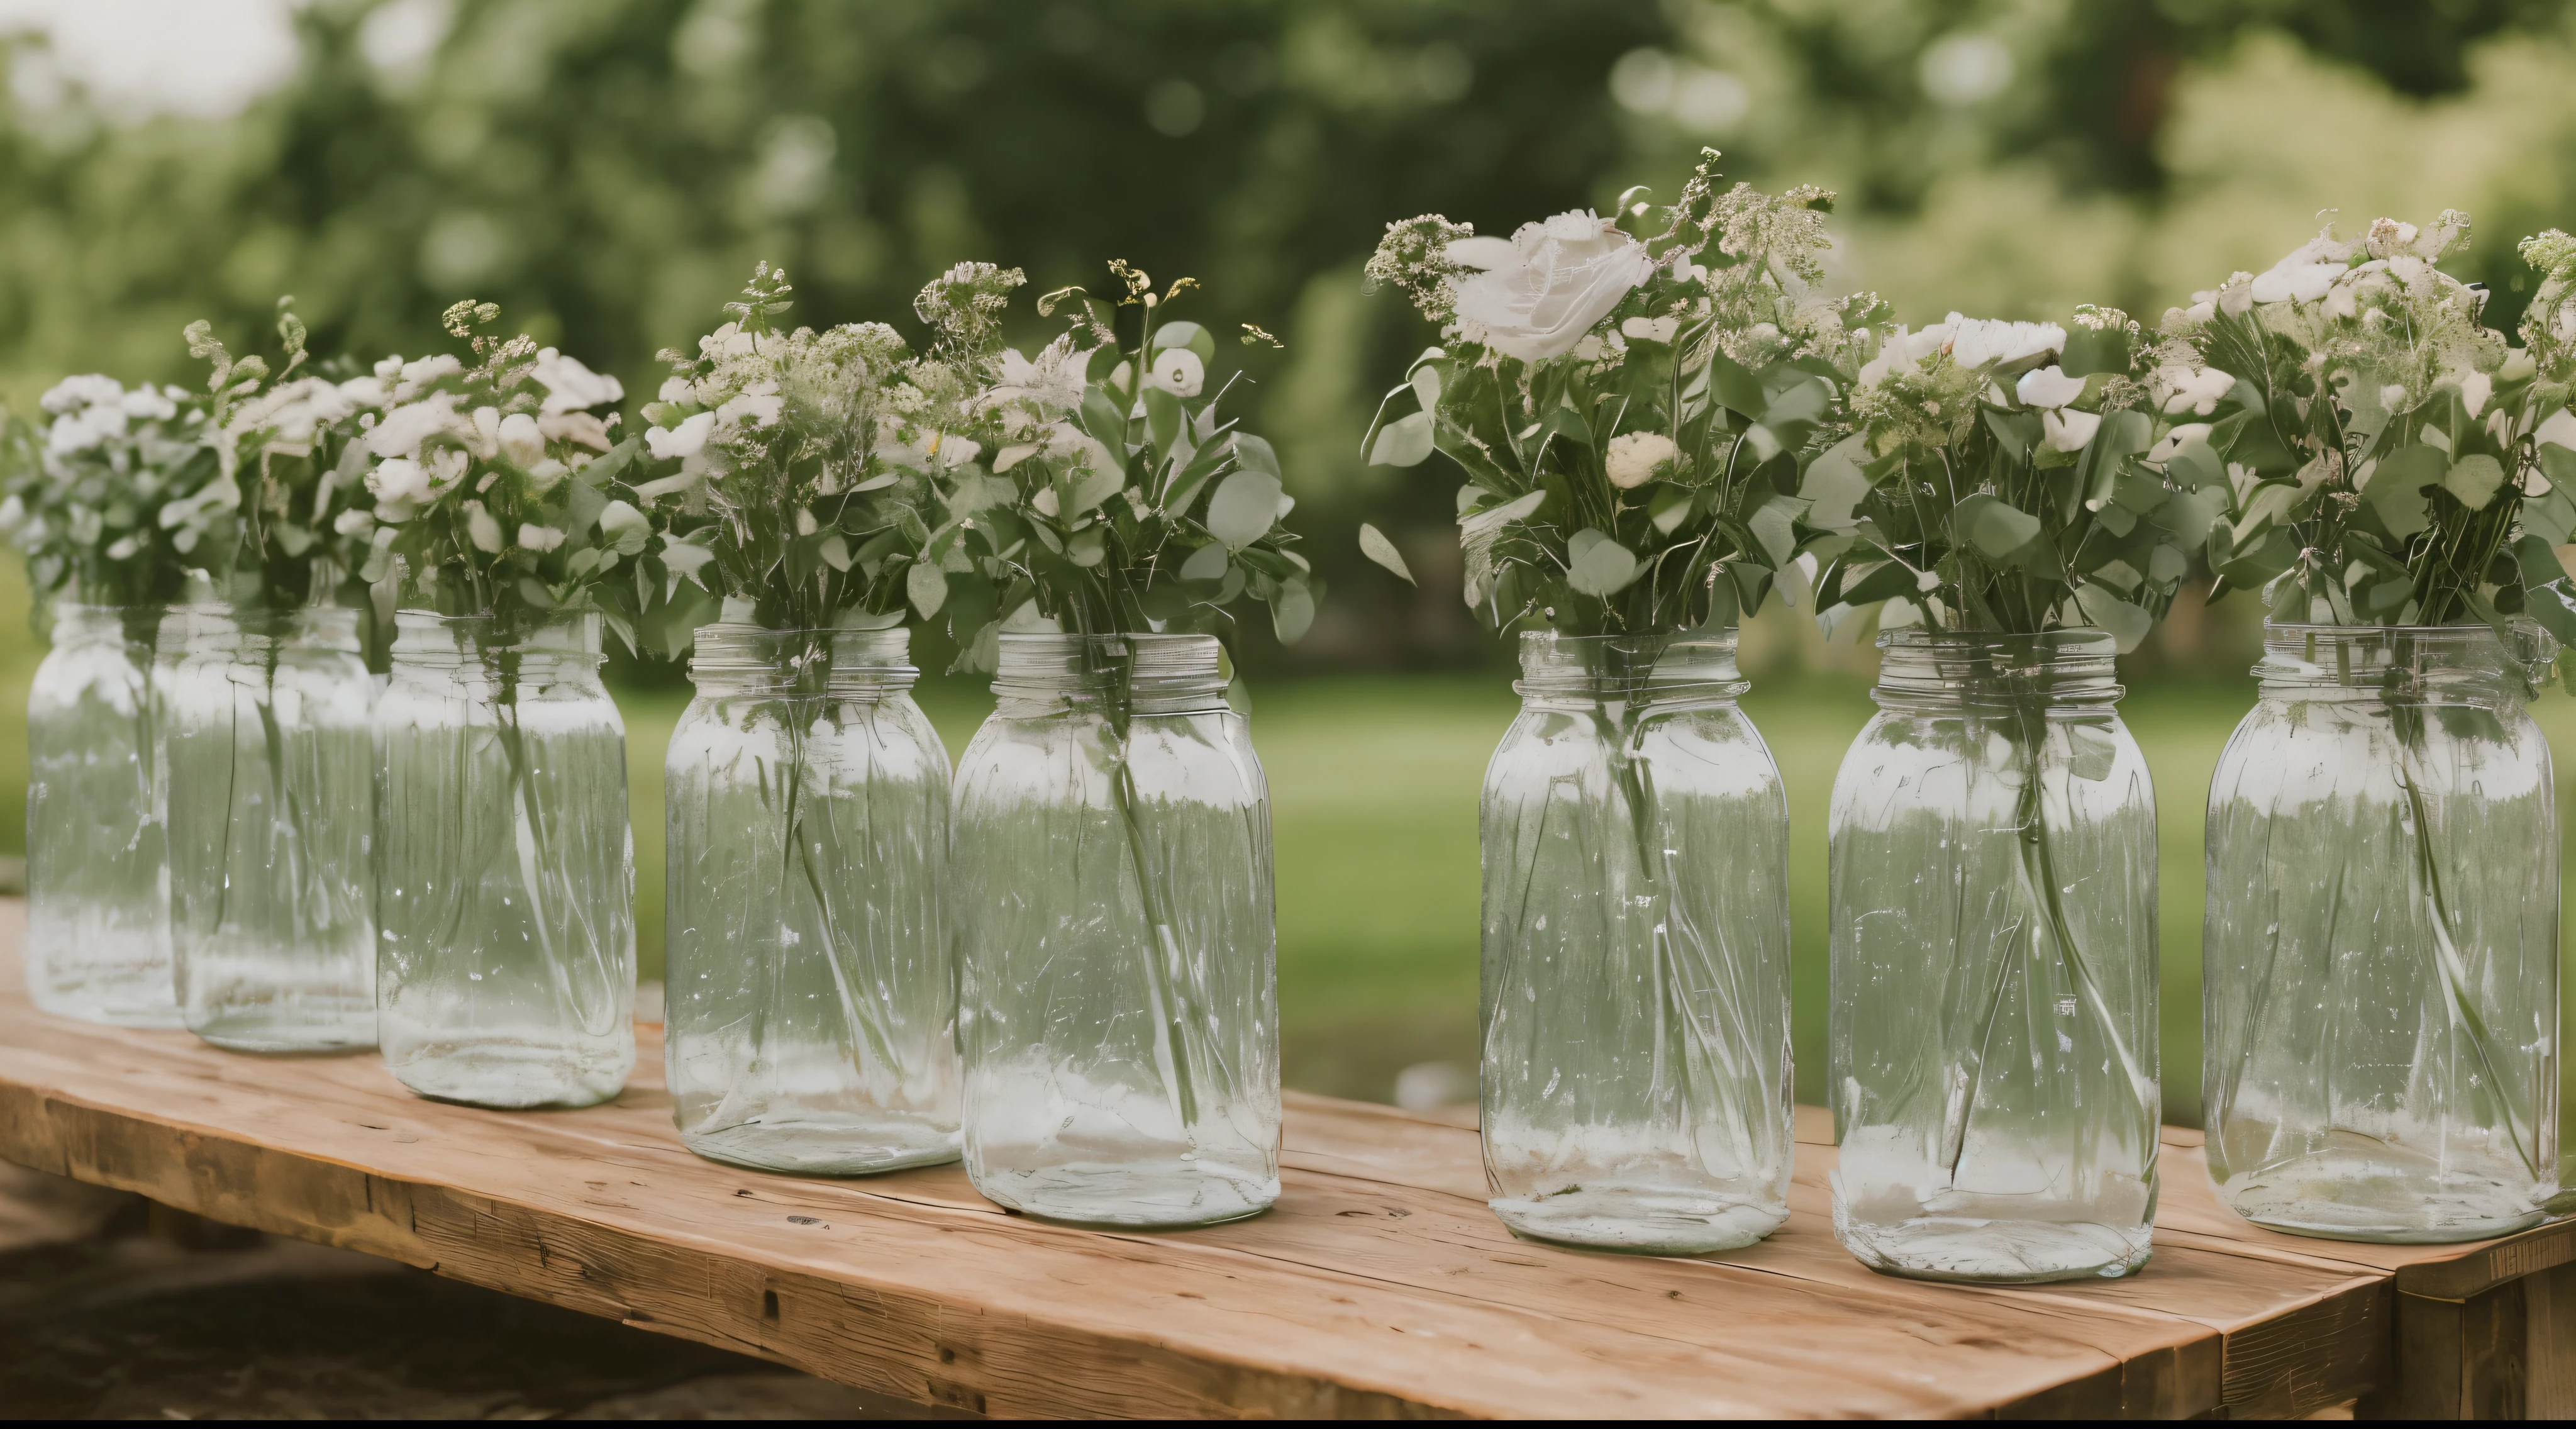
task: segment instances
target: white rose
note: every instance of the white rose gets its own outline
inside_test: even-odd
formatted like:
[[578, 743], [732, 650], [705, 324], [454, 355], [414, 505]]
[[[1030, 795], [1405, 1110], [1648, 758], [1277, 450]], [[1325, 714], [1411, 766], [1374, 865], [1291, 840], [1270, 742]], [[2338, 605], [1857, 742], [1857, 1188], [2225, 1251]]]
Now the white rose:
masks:
[[1182, 398], [1196, 397], [1203, 390], [1204, 367], [1197, 354], [1184, 346], [1165, 349], [1156, 355], [1146, 380], [1148, 384]]
[[1624, 490], [1638, 487], [1653, 479], [1659, 469], [1674, 461], [1680, 450], [1670, 438], [1657, 433], [1628, 433], [1611, 438], [1605, 456], [1605, 467], [1608, 480], [1613, 486]]
[[1470, 238], [1450, 244], [1444, 252], [1451, 260], [1483, 271], [1450, 279], [1461, 336], [1528, 363], [1566, 355], [1632, 290], [1653, 274], [1655, 264], [1642, 243], [1589, 211], [1576, 211], [1522, 226], [1508, 243], [1494, 238]]
[[565, 535], [562, 531], [551, 527], [527, 523], [523, 523], [517, 534], [517, 544], [524, 548], [541, 553], [553, 551], [563, 543]]

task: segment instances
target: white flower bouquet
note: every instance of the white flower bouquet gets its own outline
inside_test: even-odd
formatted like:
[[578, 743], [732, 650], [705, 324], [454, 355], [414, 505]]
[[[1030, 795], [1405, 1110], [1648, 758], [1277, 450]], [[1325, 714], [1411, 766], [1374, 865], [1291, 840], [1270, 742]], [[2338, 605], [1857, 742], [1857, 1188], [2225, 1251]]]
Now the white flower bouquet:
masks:
[[[644, 411], [646, 452], [665, 474], [637, 485], [637, 496], [672, 532], [654, 561], [727, 597], [742, 618], [770, 629], [822, 631], [844, 623], [879, 628], [902, 620], [916, 559], [941, 511], [936, 441], [915, 419], [931, 402], [914, 380], [923, 370], [894, 329], [875, 323], [782, 332], [774, 320], [790, 307], [787, 278], [763, 263], [730, 312], [734, 319], [699, 341], [697, 356], [665, 352], [674, 374]], [[677, 653], [688, 645], [681, 605], [661, 646]]]
[[[924, 453], [940, 470], [948, 510], [905, 577], [914, 608], [925, 619], [944, 612], [961, 648], [961, 668], [991, 672], [1003, 630], [1077, 634], [1222, 633], [1231, 625], [1227, 607], [1246, 594], [1268, 605], [1277, 637], [1294, 642], [1311, 623], [1318, 585], [1282, 522], [1292, 507], [1271, 444], [1218, 414], [1231, 383], [1207, 390], [1216, 340], [1200, 323], [1162, 319], [1161, 308], [1197, 284], [1186, 277], [1157, 295], [1146, 273], [1112, 262], [1124, 290], [1108, 302], [1067, 287], [1038, 304], [1043, 317], [1070, 306], [1071, 327], [1031, 358], [1000, 345], [998, 316], [1023, 275], [986, 264], [963, 264], [923, 290], [916, 311], [940, 332], [929, 402], [918, 419], [934, 430]], [[1123, 309], [1136, 310], [1131, 338], [1119, 334]], [[1259, 328], [1247, 328], [1244, 342], [1271, 341]]]
[[2078, 310], [2073, 333], [2057, 324], [1970, 319], [1957, 314], [1919, 330], [1890, 326], [1854, 377], [1845, 436], [1811, 466], [1806, 492], [1816, 502], [1809, 519], [1843, 538], [1826, 547], [1816, 600], [1827, 628], [1876, 611], [1883, 628], [1920, 623], [1934, 630], [2014, 634], [2090, 626], [2111, 633], [2123, 653], [2135, 647], [2169, 606], [2225, 497], [2214, 473], [2166, 462], [2168, 415], [2157, 411], [2132, 369], [2140, 332], [2123, 314], [2090, 307]]
[[364, 375], [339, 381], [311, 372], [295, 376], [307, 363], [304, 326], [281, 299], [278, 331], [285, 351], [274, 385], [260, 391], [266, 365], [256, 357], [233, 358], [202, 320], [186, 329], [192, 356], [209, 361], [212, 408], [207, 437], [220, 462], [217, 482], [197, 504], [210, 514], [219, 508], [232, 516], [233, 540], [197, 543], [192, 551], [232, 607], [282, 612], [311, 605], [364, 602], [358, 572], [368, 555], [371, 498], [363, 479], [367, 455], [359, 418], [383, 406], [383, 384]]
[[[1814, 523], [1801, 475], [1840, 401], [1877, 300], [1867, 295], [1830, 303], [1817, 295], [1831, 194], [1806, 187], [1771, 196], [1741, 184], [1720, 192], [1710, 152], [1650, 239], [1584, 210], [1525, 225], [1506, 241], [1432, 214], [1392, 225], [1368, 269], [1372, 281], [1400, 287], [1443, 333], [1382, 405], [1364, 445], [1370, 462], [1412, 467], [1439, 449], [1466, 473], [1458, 499], [1466, 598], [1498, 631], [1528, 624], [1580, 634], [1650, 635], [1731, 623], [1782, 579], [1803, 586], [1797, 555], [1831, 529]], [[1364, 527], [1363, 549], [1401, 575], [1404, 567], [1383, 535]]]
[[375, 364], [368, 394], [383, 413], [361, 413], [363, 481], [374, 505], [336, 517], [335, 530], [368, 543], [363, 579], [397, 584], [396, 600], [444, 615], [490, 615], [497, 640], [515, 640], [558, 615], [593, 610], [633, 649], [639, 622], [670, 598], [669, 582], [643, 560], [661, 539], [624, 482], [644, 441], [613, 441], [618, 414], [595, 411], [622, 399], [621, 384], [523, 336], [502, 340], [474, 332], [498, 317], [495, 305], [463, 302], [442, 316], [448, 331], [471, 342], [475, 367], [445, 353], [408, 361], [393, 356]]
[[[67, 377], [41, 397], [42, 420], [34, 425], [0, 415], [0, 530], [26, 557], [31, 584], [41, 600], [64, 596], [85, 604], [140, 607], [168, 604], [182, 596], [189, 569], [230, 539], [240, 496], [218, 456], [214, 401], [175, 387], [126, 387], [107, 376]], [[234, 370], [238, 384], [255, 390], [266, 365], [250, 358]]]
[[2358, 240], [2339, 240], [2331, 227], [2260, 275], [2240, 273], [2167, 315], [2155, 390], [2168, 411], [2200, 419], [2174, 430], [2175, 460], [2234, 490], [2236, 518], [2210, 537], [2219, 590], [2262, 588], [2275, 619], [2330, 625], [2437, 625], [2477, 619], [2505, 631], [2515, 616], [2529, 615], [2563, 641], [2576, 641], [2576, 594], [2553, 552], [2576, 528], [2576, 423], [2567, 408], [2576, 320], [2564, 309], [2576, 246], [2555, 231], [2526, 241], [2521, 251], [2545, 277], [2516, 348], [2480, 321], [2485, 294], [2434, 266], [2468, 242], [2469, 216], [2449, 209], [2424, 228], [2382, 217]]

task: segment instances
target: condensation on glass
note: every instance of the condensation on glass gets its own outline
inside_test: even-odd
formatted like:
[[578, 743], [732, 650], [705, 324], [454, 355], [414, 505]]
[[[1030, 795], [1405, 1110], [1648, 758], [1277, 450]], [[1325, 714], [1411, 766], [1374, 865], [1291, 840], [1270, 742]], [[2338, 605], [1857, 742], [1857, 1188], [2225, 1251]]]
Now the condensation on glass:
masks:
[[2260, 699], [2236, 730], [2213, 776], [2207, 823], [2204, 949], [2204, 1107], [2209, 1170], [2223, 1198], [2250, 1221], [2292, 1233], [2394, 1243], [2491, 1238], [2535, 1224], [2558, 1189], [2559, 850], [2550, 751], [2526, 709], [2529, 685], [2554, 650], [2536, 627], [2519, 631], [2512, 650], [2488, 626], [2391, 628], [2276, 625], [2267, 630]]
[[2117, 714], [2113, 640], [2100, 632], [2064, 629], [2034, 636], [1935, 634], [1915, 629], [1883, 635], [1877, 713], [1846, 755], [1834, 786], [1829, 824], [1831, 973], [1829, 1087], [1840, 1151], [1832, 1198], [1836, 1235], [1866, 1265], [1898, 1275], [2011, 1284], [2129, 1274], [2149, 1258], [2158, 1146], [2156, 817], [2149, 771]]
[[28, 708], [29, 774], [27, 824], [29, 914], [24, 966], [33, 1002], [48, 1013], [131, 1026], [178, 1027], [181, 1021], [173, 989], [157, 663], [164, 606], [119, 607], [63, 602], [53, 606], [52, 646], [32, 677]]
[[633, 1063], [635, 963], [632, 854], [622, 719], [599, 677], [601, 622], [595, 613], [558, 620], [515, 642], [494, 639], [489, 618], [399, 612], [390, 681], [376, 708], [378, 771], [376, 843], [379, 1038], [389, 1067], [409, 1088], [431, 1097], [499, 1108], [590, 1105], [616, 1095]]
[[1522, 636], [1522, 710], [1490, 762], [1483, 793], [1482, 1130], [1492, 1209], [1514, 1231], [1544, 1240], [1683, 1255], [1740, 1247], [1765, 1238], [1786, 1219], [1792, 1155], [1786, 800], [1772, 755], [1735, 702], [1741, 692], [1732, 632], [1677, 638], [1567, 637], [1544, 631]]
[[186, 1026], [213, 1043], [242, 1051], [295, 1052], [366, 1048], [375, 1043], [375, 963], [369, 855], [374, 810], [373, 681], [362, 658], [357, 611], [338, 607], [254, 614], [207, 606], [176, 610], [165, 628], [164, 706], [171, 909], [176, 987]]
[[904, 629], [778, 631], [720, 623], [699, 629], [691, 671], [697, 693], [674, 732], [666, 761], [666, 1072], [683, 1141], [699, 1154], [740, 1165], [808, 1174], [858, 1174], [949, 1161], [959, 1156], [955, 979], [942, 908], [951, 773], [945, 748], [910, 693], [915, 677]]
[[1203, 1224], [1255, 1214], [1276, 1200], [1280, 1124], [1271, 839], [1265, 783], [1242, 716], [1230, 709], [1213, 637], [1008, 635], [1001, 638], [995, 709], [960, 760], [953, 821], [952, 912], [961, 971], [960, 1046], [964, 1062], [964, 1162], [977, 1189], [1001, 1205], [1066, 1221], [1135, 1226]]

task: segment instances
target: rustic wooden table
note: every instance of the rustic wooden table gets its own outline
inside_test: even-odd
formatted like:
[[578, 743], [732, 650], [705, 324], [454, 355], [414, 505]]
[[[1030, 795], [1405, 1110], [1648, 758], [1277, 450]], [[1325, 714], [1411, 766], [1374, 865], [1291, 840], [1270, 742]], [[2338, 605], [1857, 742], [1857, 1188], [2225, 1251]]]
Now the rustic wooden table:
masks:
[[24, 905], [0, 906], [0, 1157], [144, 1195], [214, 1219], [365, 1251], [458, 1279], [759, 1356], [889, 1396], [998, 1415], [2065, 1416], [2299, 1415], [2361, 1397], [2363, 1414], [2477, 1418], [2576, 1413], [2576, 1223], [2477, 1245], [2408, 1249], [2300, 1239], [2257, 1231], [2221, 1208], [2207, 1184], [2196, 1134], [2168, 1130], [2154, 1261], [2130, 1280], [2020, 1289], [1968, 1289], [1877, 1277], [1849, 1259], [1829, 1233], [1830, 1121], [1803, 1107], [1792, 1220], [1767, 1243], [1735, 1254], [1679, 1260], [1574, 1252], [1514, 1240], [1488, 1213], [1475, 1133], [1370, 1105], [1290, 1095], [1279, 1206], [1259, 1219], [1188, 1233], [1101, 1233], [1008, 1216], [976, 1195], [955, 1166], [849, 1181], [737, 1171], [690, 1156], [675, 1139], [651, 1026], [632, 1085], [614, 1104], [575, 1112], [492, 1113], [413, 1098], [370, 1056], [276, 1059], [222, 1053], [182, 1033], [104, 1029], [35, 1014], [16, 966]]

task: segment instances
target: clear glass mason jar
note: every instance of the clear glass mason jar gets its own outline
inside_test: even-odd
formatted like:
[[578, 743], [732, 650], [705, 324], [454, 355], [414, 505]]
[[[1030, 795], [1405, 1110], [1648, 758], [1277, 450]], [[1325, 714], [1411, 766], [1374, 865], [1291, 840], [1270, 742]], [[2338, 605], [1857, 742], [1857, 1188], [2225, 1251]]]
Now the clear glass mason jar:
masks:
[[25, 969], [32, 1000], [43, 1012], [101, 1022], [146, 1027], [181, 1026], [172, 980], [158, 670], [164, 606], [109, 606], [63, 601], [54, 606], [51, 648], [34, 673], [29, 692], [28, 911]]
[[1740, 709], [1734, 631], [1721, 634], [1646, 638], [1522, 635], [1522, 710], [1490, 762], [1483, 793], [1482, 1141], [1494, 1212], [1515, 1232], [1542, 1240], [1687, 1255], [1752, 1245], [1785, 1221], [1792, 1160], [1787, 806], [1770, 751]]
[[1840, 1157], [1832, 1179], [1836, 1236], [1866, 1265], [1895, 1275], [2012, 1284], [2131, 1273], [2150, 1257], [2159, 1122], [2156, 814], [2148, 768], [2117, 714], [2113, 639], [2081, 628], [2021, 636], [1913, 631], [1884, 634], [1876, 714], [1845, 757], [1833, 790], [1830, 819], [1830, 1084]]
[[2550, 751], [2524, 704], [2552, 646], [2534, 626], [2509, 650], [2488, 626], [2350, 627], [2275, 625], [2267, 629], [2260, 699], [2236, 730], [2214, 774], [2208, 812], [2204, 952], [2204, 1107], [2209, 1171], [2223, 1198], [2248, 1220], [2289, 1233], [2385, 1242], [2444, 1242], [2495, 1237], [2536, 1223], [2557, 1191], [2559, 847]]
[[942, 907], [951, 775], [946, 749], [909, 692], [915, 680], [905, 629], [775, 631], [735, 623], [700, 628], [690, 669], [698, 692], [674, 731], [666, 762], [666, 1073], [683, 1142], [702, 1156], [756, 1168], [808, 1174], [858, 1174], [955, 1160], [959, 1154], [956, 983]]
[[977, 1190], [1003, 1206], [1071, 1222], [1133, 1226], [1197, 1225], [1253, 1215], [1276, 1201], [1280, 1122], [1271, 836], [1265, 783], [1242, 716], [1229, 709], [1213, 636], [1001, 636], [995, 710], [961, 757], [953, 814], [951, 905], [961, 973], [959, 1039], [964, 1065], [964, 1162]]
[[358, 611], [341, 607], [251, 614], [208, 605], [175, 611], [164, 630], [171, 656], [163, 678], [171, 913], [176, 991], [187, 1027], [214, 1044], [247, 1051], [296, 1052], [366, 1048], [375, 1044], [375, 958], [369, 842], [372, 834], [375, 758], [370, 721], [376, 688], [361, 653]]
[[622, 718], [601, 681], [601, 618], [589, 613], [549, 623], [520, 640], [496, 639], [490, 619], [399, 611], [389, 681], [377, 704], [376, 897], [379, 1038], [388, 1066], [405, 1085], [428, 1097], [499, 1108], [589, 1105], [617, 1095], [633, 1062], [635, 963], [632, 856]]

